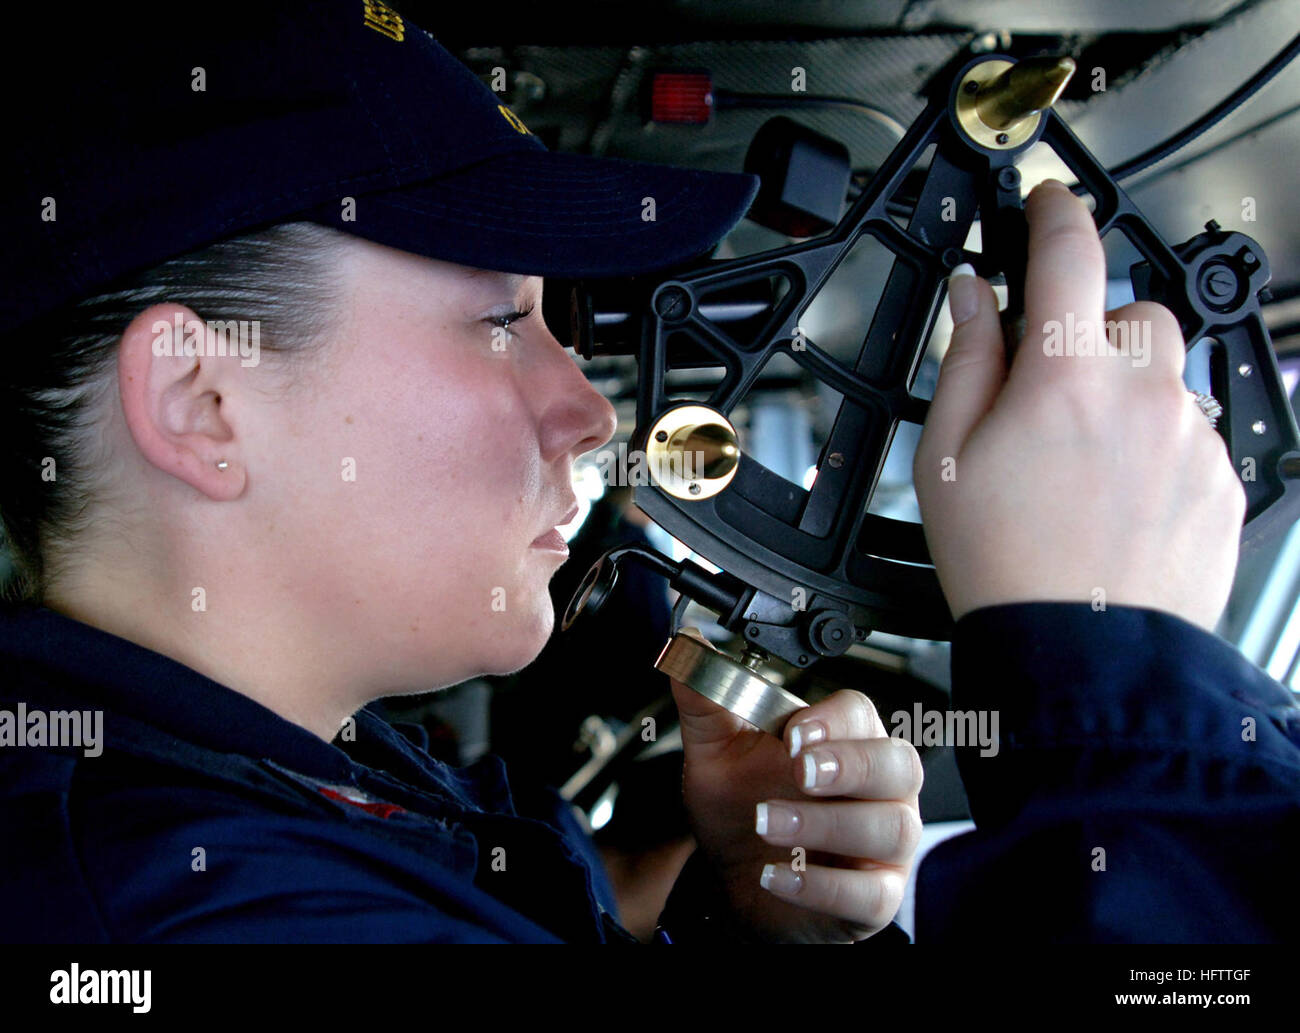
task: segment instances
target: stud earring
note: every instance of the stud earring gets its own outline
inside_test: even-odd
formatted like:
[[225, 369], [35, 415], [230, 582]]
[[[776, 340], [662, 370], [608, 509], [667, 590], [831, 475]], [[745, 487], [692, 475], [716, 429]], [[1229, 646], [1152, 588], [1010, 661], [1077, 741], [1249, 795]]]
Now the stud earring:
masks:
[[218, 469], [224, 471], [228, 469], [229, 465], [228, 461], [222, 459], [215, 464]]

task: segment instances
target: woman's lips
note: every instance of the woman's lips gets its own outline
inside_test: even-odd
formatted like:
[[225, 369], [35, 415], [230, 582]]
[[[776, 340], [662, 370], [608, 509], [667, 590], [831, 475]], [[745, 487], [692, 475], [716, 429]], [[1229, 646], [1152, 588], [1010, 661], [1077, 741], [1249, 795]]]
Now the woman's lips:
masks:
[[568, 554], [568, 546], [558, 529], [553, 529], [545, 534], [540, 536], [531, 544], [532, 548], [551, 550]]
[[556, 527], [540, 535], [531, 543], [531, 547], [559, 551], [567, 555], [569, 550], [563, 537], [557, 526], [563, 526], [571, 522], [579, 512], [579, 507], [576, 503], [561, 519]]

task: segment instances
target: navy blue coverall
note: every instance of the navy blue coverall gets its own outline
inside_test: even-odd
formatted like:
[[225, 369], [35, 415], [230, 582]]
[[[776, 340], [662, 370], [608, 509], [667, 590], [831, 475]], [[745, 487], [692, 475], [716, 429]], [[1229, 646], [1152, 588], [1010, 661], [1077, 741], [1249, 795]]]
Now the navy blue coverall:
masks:
[[[490, 756], [467, 768], [449, 768], [365, 708], [356, 714], [355, 739], [328, 742], [171, 659], [46, 609], [28, 608], [0, 614], [0, 709], [103, 710], [101, 755], [73, 747], [0, 746], [0, 940], [22, 942], [625, 942], [610, 888], [589, 842], [555, 792], [507, 783], [502, 762]], [[958, 622], [953, 653], [954, 709], [998, 709], [1002, 742], [995, 756], [959, 749], [959, 763], [977, 830], [936, 847], [921, 866], [917, 894], [917, 941], [1268, 941], [1292, 936], [1298, 915], [1292, 880], [1300, 815], [1300, 712], [1292, 696], [1221, 640], [1173, 616], [1137, 608], [1023, 603], [977, 611]], [[719, 891], [697, 853], [679, 878], [660, 922], [674, 943], [731, 937]], [[906, 935], [893, 925], [865, 944], [906, 943]]]

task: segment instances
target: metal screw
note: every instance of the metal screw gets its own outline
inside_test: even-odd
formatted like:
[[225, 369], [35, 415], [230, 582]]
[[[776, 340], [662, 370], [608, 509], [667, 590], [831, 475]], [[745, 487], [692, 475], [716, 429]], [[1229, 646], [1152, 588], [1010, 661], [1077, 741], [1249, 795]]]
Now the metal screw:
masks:
[[747, 648], [741, 659], [742, 664], [751, 671], [757, 672], [766, 660], [766, 655], [760, 650]]
[[1199, 274], [1197, 286], [1201, 296], [1208, 304], [1227, 305], [1235, 298], [1238, 288], [1238, 279], [1236, 274], [1224, 264], [1216, 261], [1204, 267]]
[[842, 453], [837, 452], [830, 454], [827, 458], [827, 464], [832, 468], [837, 469], [843, 466], [844, 460]]
[[973, 80], [971, 80], [966, 82], [963, 88], [966, 93], [971, 94], [978, 92], [979, 87], [979, 83]]
[[1019, 171], [1014, 167], [1011, 166], [1003, 168], [999, 173], [998, 178], [999, 185], [1004, 189], [1010, 190], [1019, 187], [1021, 179]]
[[667, 431], [661, 430], [656, 433], [655, 437], [656, 441], [661, 443], [668, 440], [668, 436]]
[[1251, 428], [1254, 433], [1258, 435], [1264, 434], [1266, 430], [1266, 424], [1261, 420], [1253, 423]]
[[674, 321], [684, 319], [691, 307], [691, 299], [685, 290], [679, 287], [667, 287], [659, 295], [655, 303], [656, 312], [664, 319]]
[[1004, 145], [1008, 142], [1009, 138], [1008, 134], [1004, 133], [999, 133], [996, 138], [996, 142], [1000, 145]]
[[1241, 377], [1249, 377], [1253, 371], [1252, 365], [1248, 363], [1243, 363], [1239, 366], [1237, 371]]
[[688, 490], [692, 495], [699, 494], [701, 490], [701, 486], [697, 482], [693, 482], [688, 485]]

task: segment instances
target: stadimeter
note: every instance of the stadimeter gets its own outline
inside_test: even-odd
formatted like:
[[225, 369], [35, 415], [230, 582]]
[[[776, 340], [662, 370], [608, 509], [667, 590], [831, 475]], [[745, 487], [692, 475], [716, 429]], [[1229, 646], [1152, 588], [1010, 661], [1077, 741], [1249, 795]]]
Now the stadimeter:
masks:
[[[935, 641], [951, 638], [952, 622], [919, 525], [869, 511], [886, 456], [900, 422], [923, 424], [929, 403], [912, 392], [951, 269], [964, 262], [1008, 292], [1003, 326], [1022, 320], [1027, 241], [1019, 160], [1038, 142], [1051, 148], [1094, 201], [1098, 233], [1121, 232], [1143, 258], [1129, 270], [1136, 298], [1158, 301], [1174, 312], [1188, 347], [1208, 337], [1211, 394], [1222, 410], [1217, 427], [1242, 478], [1247, 500], [1242, 546], [1247, 549], [1296, 520], [1300, 440], [1259, 304], [1270, 277], [1268, 259], [1254, 239], [1211, 223], [1178, 246], [1169, 246], [1051, 107], [1075, 68], [1071, 58], [988, 55], [972, 59], [940, 89], [841, 219], [820, 236], [742, 258], [704, 261], [639, 283], [576, 283], [568, 296], [574, 348], [582, 355], [628, 352], [638, 357], [637, 421], [631, 448], [644, 450], [652, 483], [636, 488], [634, 502], [663, 529], [721, 569], [718, 573], [638, 545], [611, 549], [589, 570], [563, 618], [564, 629], [614, 588], [619, 564], [638, 561], [661, 573], [680, 594], [671, 636], [656, 667], [775, 736], [802, 702], [763, 674], [773, 656], [799, 669], [844, 652], [876, 630]], [[810, 488], [791, 482], [744, 453], [730, 417], [775, 355], [783, 353], [842, 397]], [[840, 362], [800, 330], [800, 317], [864, 234], [892, 253], [892, 265], [856, 358]], [[703, 605], [745, 645], [741, 656], [728, 655], [679, 620], [688, 599]], [[723, 371], [709, 398], [684, 401], [671, 399], [664, 380], [669, 370], [709, 367]], [[900, 186], [933, 144], [934, 149], [913, 202], [901, 200]], [[974, 220], [981, 223], [982, 251], [965, 249]]]

